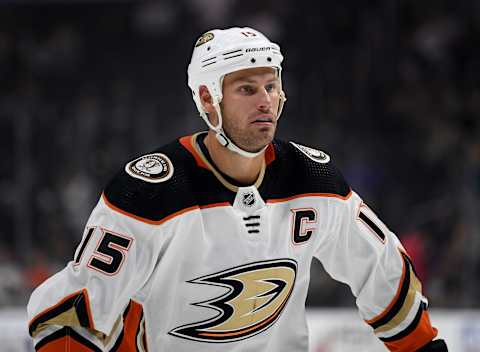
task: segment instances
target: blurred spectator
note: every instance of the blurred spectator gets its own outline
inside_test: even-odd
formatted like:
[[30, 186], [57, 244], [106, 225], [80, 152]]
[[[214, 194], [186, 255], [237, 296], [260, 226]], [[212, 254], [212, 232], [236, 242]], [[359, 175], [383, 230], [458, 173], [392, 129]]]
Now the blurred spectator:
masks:
[[34, 250], [31, 254], [32, 259], [30, 264], [26, 266], [23, 272], [23, 278], [25, 282], [27, 290], [31, 291], [54, 273], [50, 267], [50, 263], [46, 255], [42, 251]]
[[428, 286], [428, 278], [427, 265], [426, 261], [427, 257], [426, 246], [424, 238], [428, 236], [427, 235], [417, 231], [401, 234], [401, 240], [407, 252], [412, 259], [414, 264], [416, 273], [418, 277], [424, 286]]
[[21, 269], [14, 261], [14, 256], [12, 251], [5, 247], [0, 242], [0, 308], [8, 306], [22, 304], [25, 296], [29, 291], [25, 290], [24, 281], [22, 277]]

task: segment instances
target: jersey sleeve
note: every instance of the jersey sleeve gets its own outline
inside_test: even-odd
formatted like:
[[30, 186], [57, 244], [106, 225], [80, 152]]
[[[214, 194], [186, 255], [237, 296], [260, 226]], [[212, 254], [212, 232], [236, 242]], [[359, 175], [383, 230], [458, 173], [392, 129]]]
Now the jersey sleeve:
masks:
[[351, 197], [334, 208], [329, 216], [332, 220], [328, 237], [317, 246], [315, 255], [321, 262], [330, 276], [339, 281], [348, 284], [356, 298], [356, 304], [363, 319], [372, 327], [375, 334], [390, 351], [401, 352], [415, 351], [425, 345], [437, 335], [437, 330], [431, 326], [427, 309], [427, 300], [422, 294], [422, 286], [416, 274], [412, 261], [398, 239], [362, 201], [363, 200], [353, 191]]
[[37, 351], [64, 351], [58, 347], [63, 346], [70, 351], [102, 351], [114, 345], [119, 334], [125, 333], [123, 327], [133, 312], [138, 316], [142, 306], [131, 299], [137, 298], [141, 301], [141, 289], [146, 283], [154, 268], [161, 243], [158, 239], [152, 240], [158, 232], [157, 226], [141, 221], [112, 208], [105, 196], [103, 195], [89, 217], [82, 240], [76, 250], [73, 260], [69, 262], [65, 268], [47, 280], [34, 290], [28, 303], [29, 331], [34, 340]]

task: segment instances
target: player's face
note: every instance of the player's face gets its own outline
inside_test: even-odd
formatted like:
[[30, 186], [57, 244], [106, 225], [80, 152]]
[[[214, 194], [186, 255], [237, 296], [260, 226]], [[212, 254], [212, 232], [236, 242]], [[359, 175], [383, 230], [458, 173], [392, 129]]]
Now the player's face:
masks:
[[280, 99], [280, 87], [279, 80], [274, 69], [266, 67], [264, 68], [255, 68], [238, 71], [225, 76], [223, 82], [223, 97], [221, 105], [223, 124], [223, 129], [236, 145], [247, 151], [255, 152], [260, 150], [272, 141], [275, 133], [277, 122], [277, 115]]

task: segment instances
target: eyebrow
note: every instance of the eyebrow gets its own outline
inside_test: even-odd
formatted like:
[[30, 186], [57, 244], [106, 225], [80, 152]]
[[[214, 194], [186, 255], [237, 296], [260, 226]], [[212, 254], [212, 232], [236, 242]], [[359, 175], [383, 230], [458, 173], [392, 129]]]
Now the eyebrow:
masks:
[[[230, 83], [257, 83], [257, 80], [246, 77], [240, 77], [235, 79]], [[266, 82], [267, 83], [271, 83], [275, 81], [278, 81], [278, 77], [274, 76], [276, 77], [274, 77]]]

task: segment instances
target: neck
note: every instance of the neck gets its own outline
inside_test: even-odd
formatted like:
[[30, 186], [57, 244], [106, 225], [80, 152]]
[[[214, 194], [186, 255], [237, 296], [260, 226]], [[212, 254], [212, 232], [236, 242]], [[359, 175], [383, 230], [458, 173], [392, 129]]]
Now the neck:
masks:
[[222, 172], [242, 184], [252, 184], [256, 181], [261, 170], [264, 159], [264, 152], [253, 158], [244, 157], [228, 149], [220, 144], [215, 137], [215, 132], [210, 130], [204, 141], [205, 144], [216, 167]]

